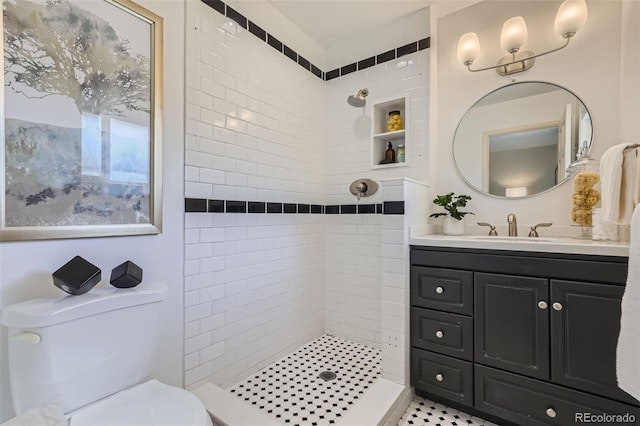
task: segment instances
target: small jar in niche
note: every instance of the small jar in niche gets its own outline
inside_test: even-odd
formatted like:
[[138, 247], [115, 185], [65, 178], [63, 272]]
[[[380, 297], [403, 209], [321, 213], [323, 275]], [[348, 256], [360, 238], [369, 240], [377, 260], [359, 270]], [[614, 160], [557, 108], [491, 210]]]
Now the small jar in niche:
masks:
[[396, 110], [389, 112], [389, 116], [387, 124], [387, 130], [390, 131], [398, 131], [403, 129], [403, 124], [402, 119], [400, 113], [400, 111]]
[[405, 161], [405, 148], [404, 144], [398, 144], [397, 147], [397, 161], [401, 163], [404, 163]]

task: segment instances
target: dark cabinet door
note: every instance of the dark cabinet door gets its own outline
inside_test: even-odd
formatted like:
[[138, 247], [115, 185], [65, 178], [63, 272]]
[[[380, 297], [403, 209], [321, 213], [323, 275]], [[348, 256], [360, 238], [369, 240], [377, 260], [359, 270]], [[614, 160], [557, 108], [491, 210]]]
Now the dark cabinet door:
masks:
[[551, 280], [551, 319], [552, 381], [556, 383], [638, 405], [639, 402], [618, 388], [616, 376], [616, 349], [620, 325], [621, 303], [624, 287], [618, 286], [558, 280]]
[[547, 279], [480, 273], [475, 273], [474, 283], [475, 293], [474, 350], [475, 362], [543, 379], [549, 379], [550, 362], [549, 343], [549, 334], [548, 283]]

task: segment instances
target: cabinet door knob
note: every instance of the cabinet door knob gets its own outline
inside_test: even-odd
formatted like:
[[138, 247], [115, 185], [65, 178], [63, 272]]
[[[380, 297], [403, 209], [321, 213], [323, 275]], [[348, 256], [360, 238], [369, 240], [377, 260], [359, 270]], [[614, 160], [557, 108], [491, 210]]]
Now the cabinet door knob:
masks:
[[548, 304], [544, 301], [539, 301], [538, 303], [538, 307], [543, 310], [546, 310], [548, 308]]
[[436, 374], [435, 378], [438, 382], [442, 382], [443, 380], [443, 375], [439, 373], [437, 374]]
[[556, 415], [556, 411], [552, 408], [548, 408], [546, 411], [547, 416], [551, 418], [555, 418], [557, 414]]
[[442, 294], [444, 292], [444, 288], [440, 286], [439, 286], [435, 288], [435, 292], [438, 294]]
[[441, 330], [437, 330], [435, 334], [437, 338], [443, 338], [444, 334]]
[[563, 309], [563, 305], [562, 304], [558, 302], [554, 302], [552, 306], [554, 310], [559, 311], [561, 311]]

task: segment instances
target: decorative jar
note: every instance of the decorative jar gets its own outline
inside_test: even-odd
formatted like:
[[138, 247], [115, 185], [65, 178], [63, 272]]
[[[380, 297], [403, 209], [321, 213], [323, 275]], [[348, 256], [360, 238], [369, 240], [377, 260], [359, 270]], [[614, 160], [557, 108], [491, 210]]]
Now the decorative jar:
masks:
[[600, 189], [600, 185], [599, 162], [587, 156], [582, 156], [568, 168], [572, 190], [571, 197], [571, 220], [573, 225], [582, 227], [582, 237], [591, 237], [591, 228], [593, 224], [593, 208], [599, 204], [601, 198]]
[[403, 122], [401, 116], [400, 111], [395, 110], [388, 113], [389, 116], [387, 124], [387, 130], [391, 132], [392, 131], [398, 131], [403, 129]]

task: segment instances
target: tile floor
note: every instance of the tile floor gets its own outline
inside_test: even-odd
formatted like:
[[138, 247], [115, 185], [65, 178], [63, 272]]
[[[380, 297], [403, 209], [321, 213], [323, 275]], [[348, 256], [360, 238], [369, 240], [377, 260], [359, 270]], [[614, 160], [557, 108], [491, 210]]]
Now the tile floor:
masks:
[[[335, 424], [367, 389], [381, 376], [381, 351], [376, 349], [325, 334], [307, 344], [295, 352], [264, 368], [254, 375], [235, 385], [228, 391], [286, 425], [321, 426]], [[330, 371], [336, 374], [336, 379], [326, 381], [319, 377], [320, 373]]]
[[415, 396], [413, 400], [399, 421], [398, 426], [407, 426], [411, 425], [426, 426], [498, 426], [490, 422], [457, 410], [418, 396]]

